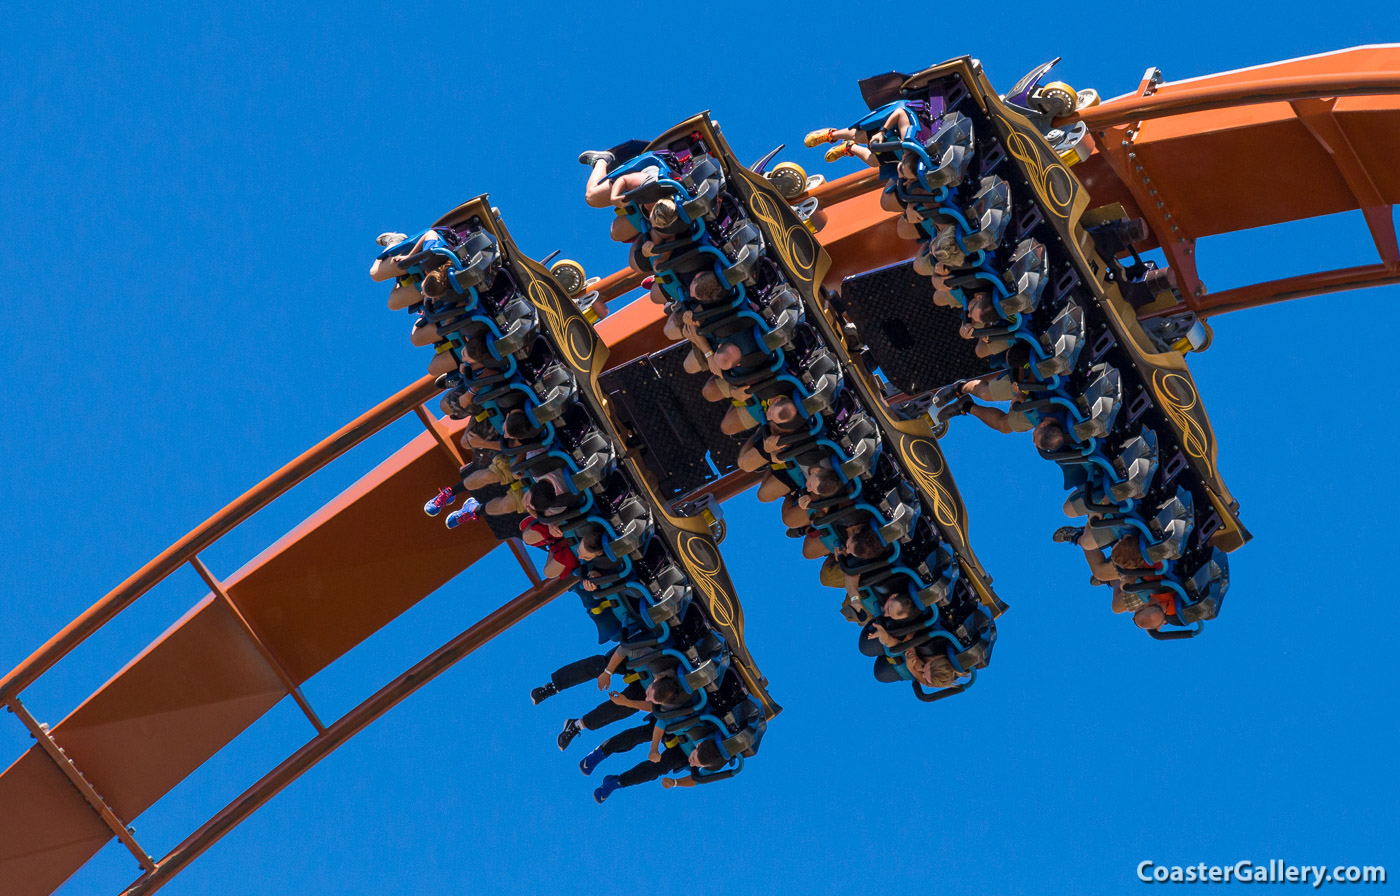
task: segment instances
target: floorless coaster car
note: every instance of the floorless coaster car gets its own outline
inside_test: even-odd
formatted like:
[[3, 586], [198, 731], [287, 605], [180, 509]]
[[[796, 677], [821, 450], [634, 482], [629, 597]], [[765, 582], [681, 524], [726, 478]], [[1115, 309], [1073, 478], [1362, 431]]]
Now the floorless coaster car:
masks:
[[[1073, 202], [1079, 185], [1034, 131], [986, 89], [985, 80], [965, 60], [943, 65], [906, 81], [900, 90], [915, 97], [941, 96], [950, 133], [975, 135], [970, 152], [955, 153], [962, 181], [950, 180], [941, 166], [934, 173], [939, 192], [913, 206], [936, 240], [945, 235], [942, 261], [960, 269], [948, 284], [979, 336], [998, 349], [993, 358], [1035, 399], [1017, 406], [1022, 413], [1054, 412], [1081, 449], [1071, 462], [1097, 464], [1109, 478], [1094, 485], [1095, 497], [1107, 492], [1117, 504], [1145, 497], [1154, 451], [1194, 458], [1197, 480], [1188, 503], [1166, 494], [1140, 508], [1120, 506], [1121, 520], [1150, 539], [1164, 512], [1191, 517], [1189, 527], [1214, 538], [1219, 547], [1237, 546], [1247, 537], [1235, 518], [1236, 507], [1214, 469], [1214, 441], [1180, 354], [1152, 353], [1153, 345], [1114, 302], [1119, 301], [1094, 274], [1108, 268], [1102, 261], [1090, 267], [1078, 240], [1070, 239], [1084, 204]], [[1175, 619], [1210, 587], [1185, 595], [1185, 581], [1197, 581], [1199, 571], [1216, 569], [1225, 582], [1224, 565], [1199, 555], [1195, 565], [1170, 570], [1168, 578], [1181, 597]], [[1133, 434], [1129, 440], [1108, 440], [1125, 393], [1131, 397]], [[985, 308], [973, 309], [974, 301], [988, 304], [1000, 323], [987, 324]], [[898, 182], [902, 174], [886, 165], [881, 175]], [[1190, 613], [1197, 623], [1218, 601]], [[1095, 337], [1088, 353], [1081, 352], [1088, 337]], [[1122, 448], [1127, 454], [1105, 453], [1104, 448]], [[919, 166], [942, 165], [920, 157]], [[967, 151], [970, 141], [951, 144]]]
[[[715, 681], [729, 661], [723, 638], [711, 630], [706, 641], [707, 657], [703, 659], [672, 636], [670, 622], [689, 607], [679, 606], [674, 589], [667, 595], [673, 604], [654, 613], [628, 613], [626, 601], [614, 601], [613, 614], [619, 618], [619, 632], [647, 625], [651, 638], [633, 638], [632, 644], [643, 644], [672, 658], [688, 692], [704, 694], [703, 687]], [[610, 518], [588, 517], [589, 525], [599, 526], [613, 538], [606, 539], [610, 559], [642, 555], [645, 540], [650, 540], [650, 517], [642, 501], [632, 495], [620, 501]], [[519, 289], [509, 277], [493, 277], [490, 291], [470, 318], [486, 326], [487, 344], [493, 345], [493, 356], [500, 357], [501, 340], [497, 328], [490, 328], [490, 322], [500, 324], [506, 314], [518, 318]], [[468, 384], [482, 389], [475, 397], [483, 402], [496, 402], [509, 392], [522, 398], [517, 406], [528, 409], [536, 400], [535, 393], [518, 382], [510, 382], [511, 375], [521, 375], [522, 364], [512, 362], [490, 377], [474, 378], [461, 374]], [[558, 458], [562, 469], [574, 469], [574, 486], [588, 486], [577, 478], [583, 471], [571, 463], [571, 456], [550, 449], [557, 439], [552, 426], [540, 429], [539, 439], [524, 443], [536, 452], [528, 462], [538, 473], [540, 458]], [[554, 517], [543, 517], [541, 521], [561, 527], [561, 531], [574, 532], [582, 526], [570, 524], [584, 517], [592, 503], [590, 490], [586, 500]], [[610, 524], [622, 517], [622, 532], [615, 531]], [[633, 577], [641, 588], [648, 587], [644, 579]], [[485, 234], [481, 230], [472, 236], [478, 243]], [[668, 580], [675, 583], [675, 566]], [[742, 732], [728, 732], [729, 739]], [[622, 583], [623, 575], [617, 575], [616, 580]], [[707, 702], [701, 695], [699, 704]], [[757, 742], [751, 731], [749, 738]], [[454, 331], [460, 335], [465, 328]]]
[[[918, 603], [923, 625], [954, 646], [951, 656], [969, 664], [985, 665], [991, 640], [979, 638], [991, 625], [967, 625], [968, 612], [959, 620], [944, 620], [931, 607], [947, 603], [955, 581], [930, 574], [930, 566], [921, 559], [918, 574], [909, 566], [902, 567], [903, 577], [889, 568], [920, 509], [914, 485], [905, 482], [861, 495], [862, 475], [870, 469], [880, 445], [874, 422], [855, 407], [854, 428], [828, 426], [827, 417], [844, 379], [840, 362], [810, 327], [803, 327], [801, 296], [768, 255], [764, 238], [738, 195], [726, 188], [725, 167], [698, 133], [687, 142], [638, 157], [614, 173], [657, 169], [648, 182], [624, 194], [624, 212], [635, 225], [645, 225], [644, 210], [660, 200], [671, 200], [677, 209], [687, 209], [671, 240], [653, 248], [665, 257], [651, 265], [674, 310], [689, 312], [713, 344], [739, 344], [745, 358], [758, 354], [766, 360], [721, 372], [729, 387], [747, 390], [756, 411], [782, 396], [794, 399], [806, 420], [800, 432], [784, 438], [775, 459], [788, 475], [813, 458], [840, 471], [848, 496], [840, 508], [835, 500], [822, 505], [825, 537], [835, 540], [835, 525], [869, 524], [892, 550], [889, 561], [864, 565], [871, 582], [863, 590], [866, 600], [878, 601], [895, 592], [892, 581], [898, 580], [903, 590], [936, 601], [928, 606]], [[729, 288], [727, 297], [704, 303], [693, 298], [687, 284], [701, 271], [711, 271]], [[902, 678], [910, 679], [900, 651], [887, 658]], [[810, 336], [806, 352], [794, 346], [801, 334]], [[781, 300], [755, 303], [749, 297], [782, 296]], [[964, 639], [961, 643], [942, 625], [945, 621]], [[710, 184], [719, 186], [719, 194], [707, 191]]]
[[[1084, 303], [1106, 332], [1095, 346], [1095, 360], [1100, 360], [1111, 338], [1124, 343], [1139, 374], [1163, 367], [1174, 376], [1190, 380], [1179, 352], [1157, 353], [1142, 350], [1151, 343], [1133, 323], [1130, 309], [1123, 303], [1116, 289], [1117, 279], [1107, 279], [1103, 273], [1108, 262], [1096, 254], [1091, 259], [1084, 254], [1082, 233], [1077, 230], [1082, 212], [1082, 189], [1065, 166], [1044, 165], [1045, 185], [1056, 189], [1036, 191], [1033, 179], [1025, 176], [1031, 149], [1043, 150], [1043, 146], [1030, 138], [1004, 110], [998, 111], [998, 99], [985, 88], [985, 78], [958, 61], [937, 67], [909, 81], [911, 89], [952, 91], [968, 80], [980, 86], [985, 112], [974, 103], [965, 105], [970, 115], [982, 115], [989, 139], [979, 142], [978, 154], [1006, 161], [1006, 171], [1013, 173], [1020, 198], [1014, 229], [1017, 239], [1033, 230], [1051, 237], [1041, 241], [1056, 249], [1053, 303], [1058, 308], [1073, 287], [1088, 287], [1089, 301]], [[1206, 451], [1191, 461], [1199, 467], [1213, 467], [1213, 452]], [[931, 79], [943, 69], [956, 76], [956, 83], [949, 88], [946, 75], [940, 82]], [[1208, 477], [1217, 479], [1217, 493], [1228, 494], [1212, 469], [1207, 469]], [[1209, 434], [1209, 425], [1201, 414], [1196, 423]], [[1016, 146], [1016, 152], [1007, 154], [1002, 147], [1009, 141]], [[1104, 224], [1095, 226], [1096, 234], [1105, 230]], [[1027, 323], [1034, 329], [1041, 329], [1034, 320]], [[987, 174], [985, 166], [978, 176]]]
[[[822, 417], [813, 418], [805, 430], [780, 439], [780, 446], [775, 456], [780, 461], [796, 461], [799, 467], [813, 462], [812, 454], [817, 454], [816, 462], [831, 460], [845, 477], [855, 476], [868, 469], [878, 445], [874, 424], [867, 415], [852, 416], [851, 431], [841, 437], [854, 436], [859, 447], [844, 445], [822, 438]], [[814, 509], [826, 510], [824, 532], [832, 533], [831, 524], [866, 514], [873, 520], [879, 534], [886, 541], [895, 541], [904, 535], [919, 511], [909, 499], [898, 499], [894, 488], [879, 499], [879, 505], [860, 503], [853, 493], [847, 497], [813, 502]], [[943, 583], [932, 585], [920, 582], [920, 590], [929, 591], [938, 589]], [[839, 501], [848, 505], [835, 515], [830, 512]], [[855, 491], [859, 491], [860, 479], [855, 479]], [[906, 483], [903, 491], [913, 492]]]
[[[450, 224], [476, 215], [494, 232], [512, 263], [513, 277], [524, 285], [526, 295], [539, 312], [543, 330], [579, 385], [580, 404], [614, 445], [622, 445], [627, 440], [598, 386], [598, 375], [606, 360], [606, 349], [594, 329], [549, 273], [518, 250], [496, 214], [482, 200], [461, 206], [438, 224]], [[645, 472], [630, 457], [620, 454], [618, 472], [624, 475], [632, 492], [646, 505], [673, 559], [679, 559], [693, 581], [698, 576], [704, 579], [707, 613], [726, 638], [750, 690], [761, 695], [769, 716], [780, 709], [766, 697], [765, 685], [743, 643], [742, 614], [711, 532], [718, 507], [711, 502], [690, 502], [691, 516], [680, 516], [659, 499]]]

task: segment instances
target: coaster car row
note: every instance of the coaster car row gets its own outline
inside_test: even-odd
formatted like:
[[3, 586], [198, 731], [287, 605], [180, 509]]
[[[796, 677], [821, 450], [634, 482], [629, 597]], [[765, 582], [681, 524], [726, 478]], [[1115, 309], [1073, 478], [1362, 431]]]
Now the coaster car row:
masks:
[[[742, 614], [709, 527], [714, 511], [684, 515], [661, 503], [642, 472], [622, 455], [623, 435], [599, 398], [596, 380], [607, 353], [591, 323], [601, 308], [577, 269], [552, 272], [520, 253], [485, 196], [461, 206], [418, 236], [388, 235], [370, 274], [377, 280], [394, 279], [389, 306], [415, 312], [414, 343], [434, 346], [443, 409], [454, 419], [469, 419], [465, 442], [475, 449], [474, 469], [510, 490], [485, 507], [490, 514], [524, 513], [520, 535], [549, 553], [546, 575], [578, 574], [575, 590], [597, 628], [599, 643], [618, 642], [625, 681], [644, 688], [667, 676], [679, 681], [682, 700], [654, 712], [666, 749], [707, 757], [703, 764], [691, 763], [694, 781], [707, 782], [733, 776], [757, 751], [769, 717], [778, 711], [743, 644]], [[424, 508], [433, 514], [474, 484], [446, 490]]]
[[[900, 213], [900, 235], [920, 241], [914, 269], [934, 280], [933, 301], [963, 309], [962, 333], [993, 366], [992, 375], [948, 387], [930, 397], [939, 434], [952, 416], [969, 412], [1003, 432], [1031, 430], [1039, 452], [1060, 464], [1069, 493], [1065, 512], [1088, 518], [1082, 529], [1067, 527], [1056, 538], [1083, 546], [1096, 583], [1114, 585], [1114, 611], [1133, 613], [1136, 623], [1161, 640], [1190, 637], [1218, 613], [1229, 584], [1226, 554], [1249, 539], [1216, 466], [1216, 441], [1182, 353], [1200, 347], [1199, 328], [1146, 335], [1122, 293], [1172, 287], [1170, 277], [1138, 259], [1130, 274], [1114, 257], [1132, 248], [1134, 223], [1105, 221], [1090, 234], [1107, 248], [1107, 260], [1096, 252], [1084, 229], [1087, 195], [1069, 168], [1080, 156], [1046, 142], [1057, 134], [1045, 107], [1060, 115], [1075, 107], [1074, 92], [1064, 85], [1039, 88], [1034, 71], [1008, 98], [1027, 105], [1018, 111], [994, 93], [976, 63], [963, 57], [913, 76], [885, 76], [864, 88], [875, 119], [886, 125], [865, 134], [868, 158], [885, 184], [882, 205]], [[1008, 412], [978, 404], [973, 399], [1012, 402]]]
[[703, 114], [681, 124], [627, 159], [617, 152], [585, 153], [581, 161], [593, 167], [587, 197], [606, 195], [617, 212], [613, 238], [630, 242], [629, 263], [647, 276], [648, 296], [668, 310], [667, 335], [690, 340], [686, 371], [708, 377], [703, 394], [710, 401], [729, 403], [720, 428], [744, 442], [738, 463], [749, 471], [767, 470], [759, 489], [760, 500], [782, 500], [782, 518], [809, 558], [825, 557], [821, 581], [847, 590], [844, 615], [861, 624], [860, 651], [873, 657], [878, 681], [909, 681], [921, 700], [932, 701], [963, 691], [990, 659], [996, 631], [993, 615], [1003, 609], [966, 543], [965, 517], [928, 426], [899, 424], [871, 391], [867, 373], [854, 364], [820, 287], [828, 260], [806, 225], [815, 208], [779, 179], [793, 176], [789, 166], [768, 179], [738, 165], [715, 125]]

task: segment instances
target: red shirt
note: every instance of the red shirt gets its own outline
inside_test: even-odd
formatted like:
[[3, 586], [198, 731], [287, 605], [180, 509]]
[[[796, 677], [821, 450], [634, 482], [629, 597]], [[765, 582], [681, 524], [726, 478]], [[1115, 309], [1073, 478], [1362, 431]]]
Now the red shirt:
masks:
[[535, 546], [548, 552], [551, 557], [563, 567], [563, 575], [567, 575], [578, 568], [580, 562], [565, 539], [553, 536], [548, 527], [541, 523], [535, 517], [526, 517], [520, 524], [521, 532], [532, 531], [541, 536], [542, 541]]

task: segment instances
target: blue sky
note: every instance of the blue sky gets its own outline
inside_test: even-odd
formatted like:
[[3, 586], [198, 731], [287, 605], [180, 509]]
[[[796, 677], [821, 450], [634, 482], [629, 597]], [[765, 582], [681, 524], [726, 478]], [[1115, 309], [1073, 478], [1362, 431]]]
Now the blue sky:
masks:
[[[974, 543], [1007, 602], [994, 663], [968, 696], [929, 707], [872, 680], [850, 627], [767, 505], [732, 500], [726, 555], [746, 606], [749, 644], [786, 708], [740, 779], [690, 792], [634, 789], [597, 808], [576, 766], [586, 744], [561, 755], [552, 741], [563, 718], [592, 704], [582, 691], [531, 708], [528, 689], [593, 644], [575, 602], [562, 600], [447, 673], [279, 796], [168, 886], [168, 894], [221, 894], [254, 874], [266, 892], [630, 892], [681, 879], [698, 892], [1118, 893], [1134, 886], [1137, 862], [1400, 864], [1395, 833], [1394, 551], [1389, 512], [1397, 490], [1394, 366], [1378, 333], [1400, 289], [1328, 296], [1217, 319], [1215, 348], [1192, 362], [1221, 444], [1220, 464], [1256, 540], [1232, 557], [1232, 589], [1222, 616], [1199, 641], [1157, 645], [1114, 615], [1074, 550], [1048, 542], [1061, 517], [1058, 474], [1028, 444], [960, 421], [944, 444], [972, 515]], [[342, 3], [314, 11], [194, 1], [112, 13], [98, 5], [11, 5], [0, 47], [0, 238], [11, 272], [0, 287], [0, 497], [8, 511], [0, 541], [0, 669], [10, 668], [142, 563], [320, 437], [421, 374], [427, 356], [406, 343], [410, 319], [384, 310], [385, 289], [365, 277], [379, 231], [417, 229], [460, 202], [488, 190], [524, 249], [540, 256], [559, 247], [601, 275], [625, 262], [606, 234], [608, 215], [583, 207], [578, 151], [651, 134], [708, 107], [745, 160], [785, 141], [808, 170], [828, 170], [800, 136], [859, 117], [858, 77], [972, 53], [1003, 88], [1041, 60], [1062, 54], [1061, 77], [1111, 96], [1133, 89], [1148, 64], [1176, 79], [1397, 37], [1400, 14], [1377, 3], [1330, 18], [1314, 4], [1279, 4], [1267, 16], [1197, 2], [1096, 16], [1091, 9], [933, 10], [881, 17], [861, 5], [650, 7]], [[324, 717], [339, 713], [514, 593], [523, 576], [495, 557], [454, 581], [306, 686]], [[161, 853], [305, 740], [311, 728], [283, 704], [134, 824], [141, 841]], [[1374, 258], [1359, 214], [1202, 242], [1201, 271], [1212, 288]], [[204, 594], [192, 571], [180, 572], [26, 693], [39, 717], [56, 721]], [[227, 575], [418, 431], [411, 417], [344, 458], [205, 553], [215, 574]], [[66, 885], [63, 894], [113, 893], [136, 876], [130, 856], [113, 844]], [[9, 715], [0, 717], [0, 767], [29, 744]]]

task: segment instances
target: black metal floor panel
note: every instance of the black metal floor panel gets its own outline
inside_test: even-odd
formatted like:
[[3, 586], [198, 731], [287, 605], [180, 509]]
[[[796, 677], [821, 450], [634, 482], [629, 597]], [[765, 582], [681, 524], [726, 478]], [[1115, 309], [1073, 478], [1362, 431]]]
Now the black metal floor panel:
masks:
[[728, 404], [707, 402], [701, 395], [704, 379], [684, 373], [682, 366], [689, 344], [680, 344], [605, 372], [599, 382], [617, 408], [625, 424], [641, 437], [641, 460], [653, 476], [664, 497], [682, 496], [736, 469], [737, 443], [719, 432], [719, 424]]
[[973, 342], [957, 335], [963, 317], [959, 309], [936, 306], [932, 300], [932, 287], [929, 280], [913, 272], [911, 262], [847, 278], [842, 285], [841, 298], [881, 371], [897, 388], [912, 396], [989, 371], [988, 362], [975, 356]]

